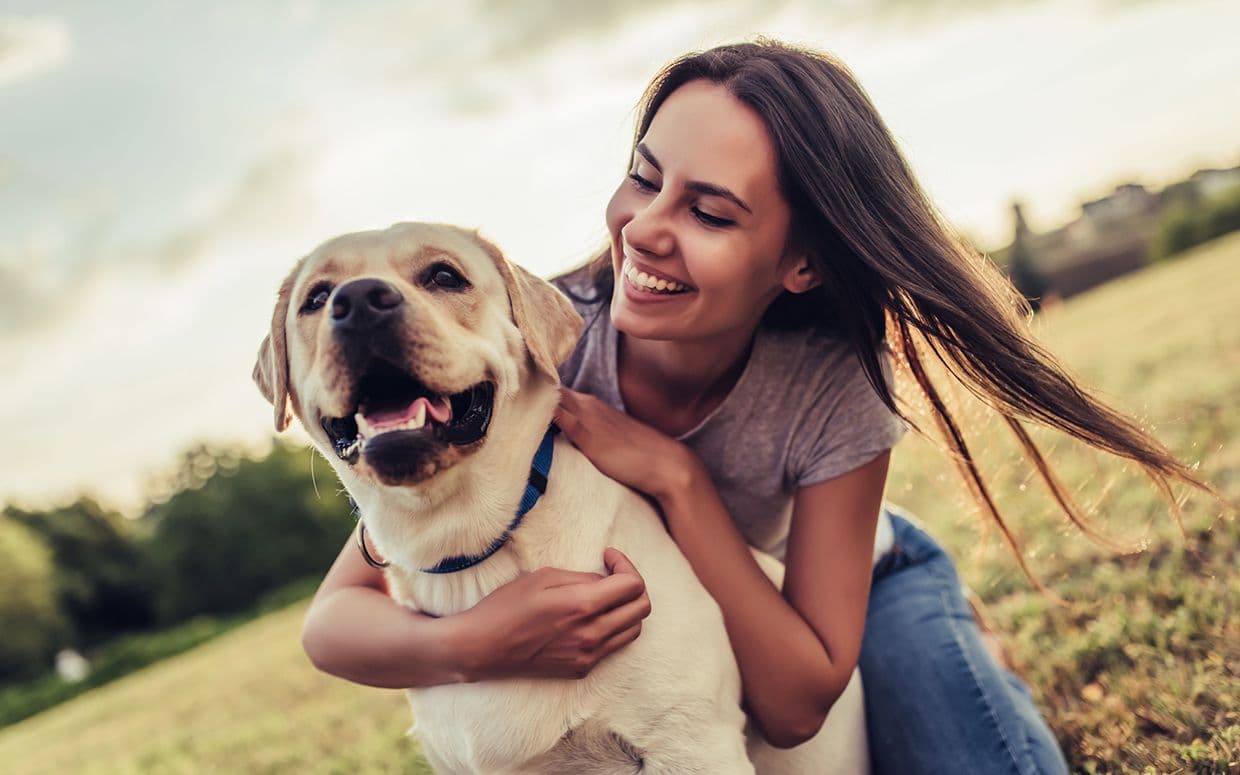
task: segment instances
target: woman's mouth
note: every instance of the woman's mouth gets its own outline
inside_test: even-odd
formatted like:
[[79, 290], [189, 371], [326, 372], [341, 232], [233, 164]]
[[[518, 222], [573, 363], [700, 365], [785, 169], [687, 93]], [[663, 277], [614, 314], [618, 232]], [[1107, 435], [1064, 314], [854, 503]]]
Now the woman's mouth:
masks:
[[693, 290], [690, 286], [675, 281], [649, 274], [640, 270], [626, 257], [622, 261], [621, 271], [627, 286], [639, 293], [644, 294], [663, 296], [670, 296], [683, 294]]

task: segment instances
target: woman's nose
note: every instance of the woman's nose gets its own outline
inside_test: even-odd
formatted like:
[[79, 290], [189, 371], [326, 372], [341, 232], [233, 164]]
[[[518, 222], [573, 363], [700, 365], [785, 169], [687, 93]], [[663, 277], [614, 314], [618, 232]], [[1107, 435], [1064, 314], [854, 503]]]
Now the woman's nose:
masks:
[[661, 203], [656, 199], [635, 210], [633, 216], [622, 229], [622, 235], [625, 243], [634, 249], [650, 255], [663, 256], [670, 254], [674, 248], [675, 238], [669, 214], [661, 209]]

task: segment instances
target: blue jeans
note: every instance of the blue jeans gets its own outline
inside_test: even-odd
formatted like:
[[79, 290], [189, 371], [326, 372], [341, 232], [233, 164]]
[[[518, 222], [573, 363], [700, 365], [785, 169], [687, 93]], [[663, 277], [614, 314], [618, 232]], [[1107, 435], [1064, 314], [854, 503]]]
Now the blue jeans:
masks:
[[1067, 765], [1051, 731], [1034, 706], [1028, 690], [1017, 677], [998, 666], [984, 646], [950, 557], [924, 532], [892, 511], [896, 547], [875, 566], [860, 660], [873, 771], [877, 775], [908, 775], [914, 773], [977, 773], [986, 775], [1067, 773]]

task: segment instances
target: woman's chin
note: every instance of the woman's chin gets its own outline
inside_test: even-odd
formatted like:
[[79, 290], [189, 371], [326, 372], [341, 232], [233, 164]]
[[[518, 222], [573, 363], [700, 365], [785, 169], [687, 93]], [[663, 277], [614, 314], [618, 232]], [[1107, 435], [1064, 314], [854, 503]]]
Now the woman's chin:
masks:
[[676, 329], [667, 319], [652, 319], [651, 315], [645, 314], [640, 310], [635, 310], [623, 300], [612, 302], [610, 313], [613, 327], [619, 332], [635, 338], [649, 340], [669, 340], [679, 338], [676, 334]]

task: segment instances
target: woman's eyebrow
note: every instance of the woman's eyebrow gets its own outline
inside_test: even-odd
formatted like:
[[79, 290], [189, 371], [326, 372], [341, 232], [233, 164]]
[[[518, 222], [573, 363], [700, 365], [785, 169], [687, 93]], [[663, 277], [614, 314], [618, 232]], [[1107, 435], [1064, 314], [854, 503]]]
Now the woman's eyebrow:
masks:
[[[748, 213], [752, 214], [751, 208], [731, 191], [724, 187], [701, 181], [687, 181], [686, 188], [703, 194], [722, 197], [734, 203]], [[634, 149], [659, 172], [663, 172], [661, 166], [653, 154], [644, 143], [638, 143]]]

